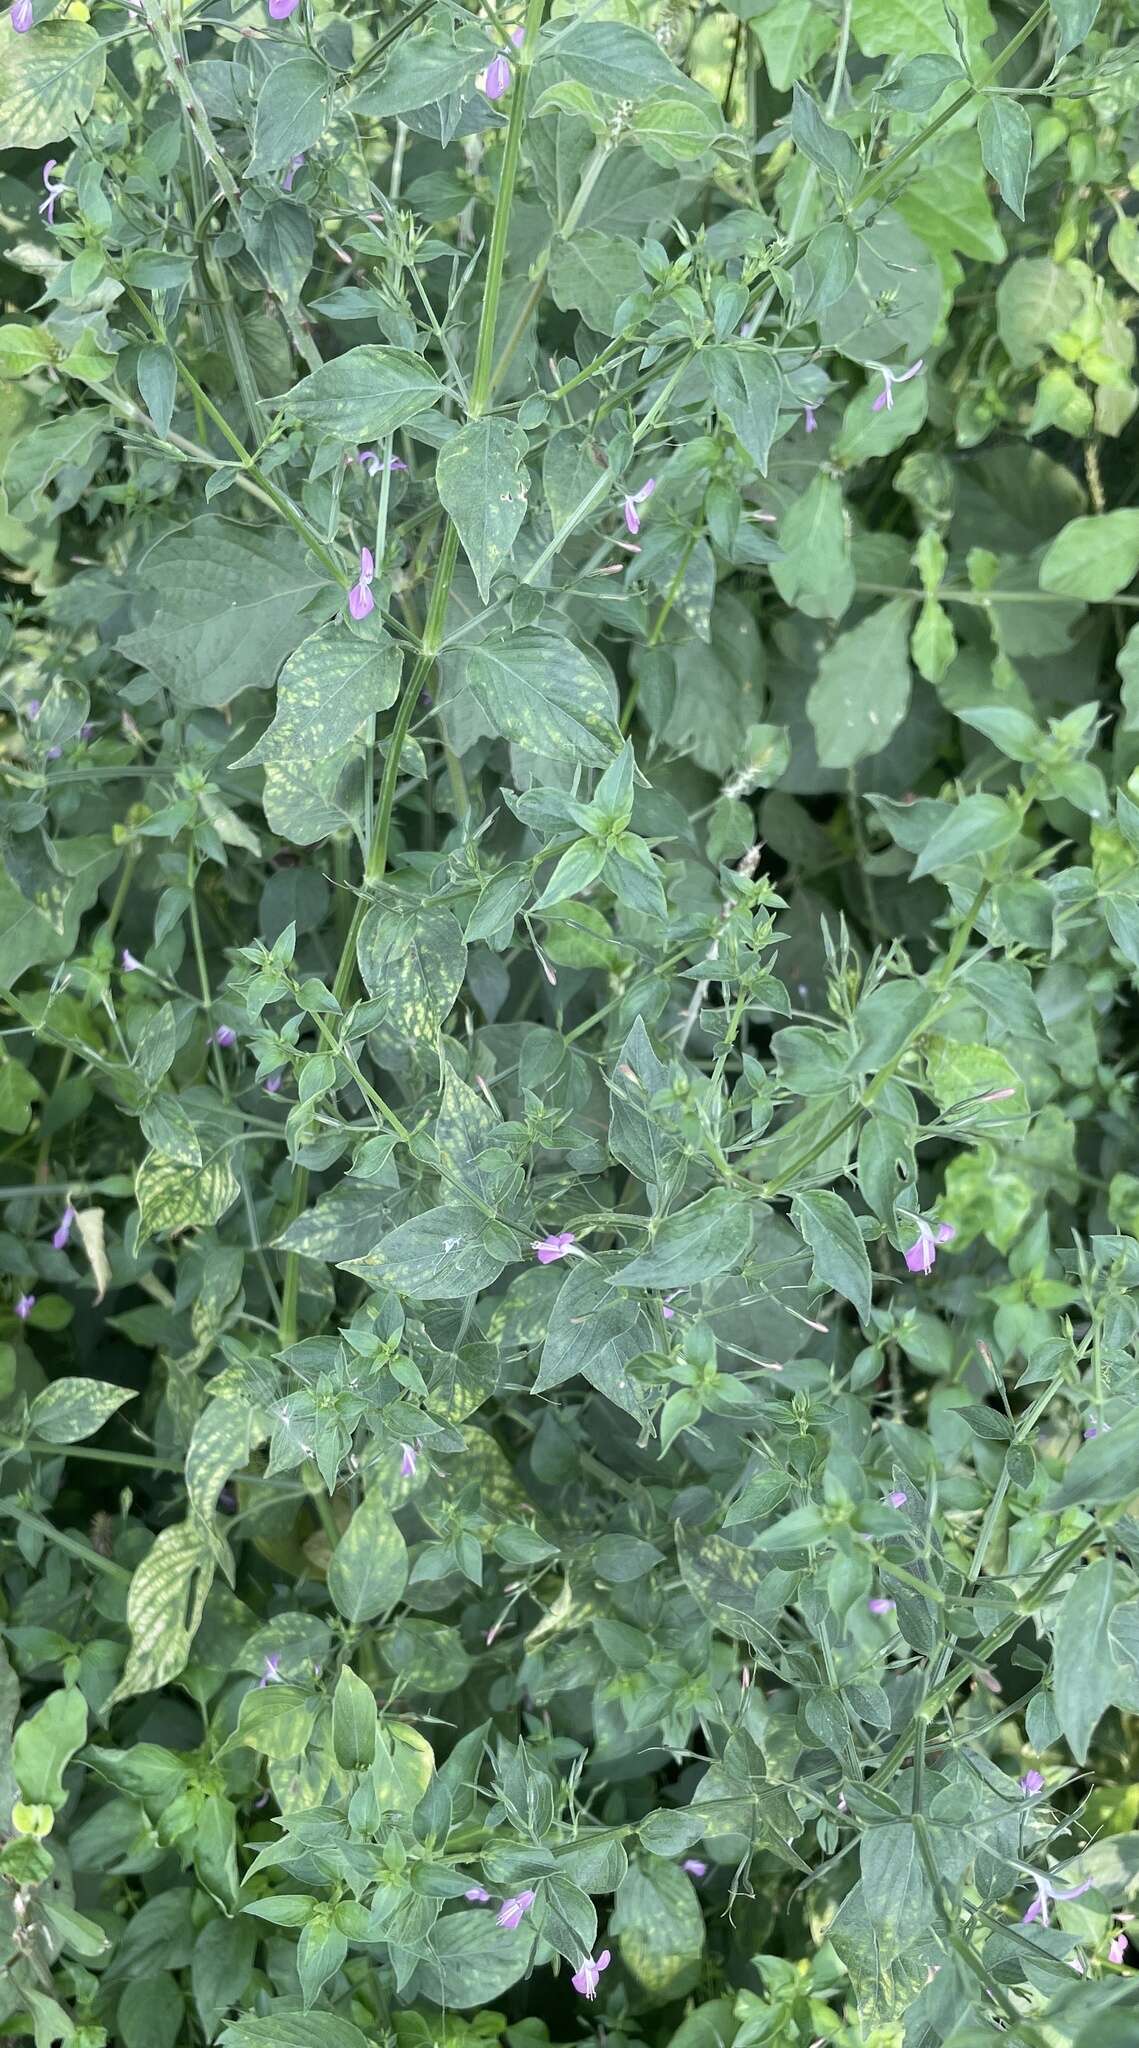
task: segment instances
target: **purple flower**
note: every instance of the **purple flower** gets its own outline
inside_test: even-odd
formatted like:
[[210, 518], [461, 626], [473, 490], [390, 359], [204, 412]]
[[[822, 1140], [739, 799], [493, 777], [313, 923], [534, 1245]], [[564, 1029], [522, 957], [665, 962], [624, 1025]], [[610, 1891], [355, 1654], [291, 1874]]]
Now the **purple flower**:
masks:
[[17, 33], [27, 33], [33, 25], [33, 11], [32, 0], [14, 0], [9, 15], [10, 27]]
[[417, 1463], [417, 1449], [406, 1443], [401, 1443], [402, 1456], [400, 1470], [401, 1477], [412, 1478], [416, 1475]]
[[374, 608], [374, 599], [371, 593], [371, 586], [374, 579], [374, 562], [372, 552], [365, 546], [360, 549], [360, 564], [358, 580], [349, 593], [348, 606], [352, 619], [359, 622], [368, 616]]
[[1091, 1889], [1093, 1882], [1091, 1878], [1068, 1890], [1057, 1890], [1048, 1877], [1038, 1873], [1031, 1873], [1036, 1889], [1036, 1896], [1023, 1915], [1021, 1924], [1030, 1924], [1039, 1919], [1046, 1928], [1049, 1924], [1050, 1905], [1054, 1901], [1065, 1902], [1079, 1897]]
[[1110, 1963], [1118, 1965], [1123, 1963], [1128, 1945], [1128, 1938], [1125, 1932], [1119, 1931], [1111, 1940], [1108, 1951], [1108, 1959]]
[[572, 1254], [577, 1241], [574, 1232], [563, 1231], [549, 1234], [543, 1240], [533, 1241], [531, 1247], [539, 1263], [547, 1265]]
[[85, 722], [80, 729], [80, 739], [85, 743], [89, 743], [95, 732], [95, 726], [93, 722]]
[[923, 367], [924, 359], [919, 358], [916, 362], [903, 372], [892, 372], [880, 364], [872, 364], [879, 372], [883, 379], [883, 390], [872, 403], [872, 411], [876, 413], [884, 409], [893, 410], [893, 390], [896, 385], [904, 384], [919, 374]]
[[280, 1652], [267, 1655], [264, 1660], [263, 1673], [255, 1689], [264, 1689], [271, 1683], [282, 1682], [279, 1670]]
[[804, 403], [804, 418], [805, 432], [809, 434], [814, 433], [817, 428], [816, 408], [808, 403]]
[[932, 1226], [923, 1219], [917, 1219], [917, 1226], [919, 1234], [917, 1240], [904, 1255], [906, 1266], [911, 1273], [927, 1275], [935, 1264], [938, 1246], [953, 1241], [956, 1235], [955, 1227], [945, 1221]]
[[573, 1974], [571, 1981], [574, 1989], [592, 2001], [596, 1996], [600, 1975], [609, 1966], [611, 1959], [610, 1949], [605, 1948], [596, 1959], [584, 1958], [577, 1972]]
[[379, 457], [375, 450], [369, 449], [361, 449], [355, 457], [350, 459], [358, 462], [367, 472], [371, 476], [375, 476], [379, 471], [382, 465]]
[[623, 503], [623, 514], [626, 527], [631, 535], [636, 536], [641, 529], [641, 519], [637, 508], [646, 502], [654, 493], [656, 486], [656, 478], [649, 478], [639, 491], [625, 496]]
[[695, 1878], [703, 1878], [707, 1873], [708, 1865], [703, 1859], [691, 1857], [683, 1860], [681, 1867], [683, 1871]]
[[36, 1303], [36, 1296], [32, 1294], [21, 1294], [15, 1304], [15, 1315], [22, 1321], [26, 1321], [30, 1315]]
[[886, 1494], [884, 1503], [894, 1510], [904, 1507], [908, 1501], [908, 1495], [904, 1489], [893, 1489]]
[[1045, 1787], [1045, 1778], [1037, 1769], [1031, 1768], [1018, 1781], [1018, 1788], [1025, 1798], [1032, 1797], [1043, 1791]]
[[62, 757], [62, 747], [58, 744], [47, 749], [45, 758], [48, 760], [54, 760]]
[[499, 1927], [513, 1930], [519, 1926], [523, 1917], [535, 1901], [536, 1893], [531, 1889], [525, 1889], [515, 1896], [505, 1899], [496, 1917], [496, 1923]]
[[1098, 1425], [1093, 1421], [1087, 1425], [1083, 1431], [1083, 1436], [1084, 1440], [1091, 1440], [1096, 1438], [1099, 1433]]
[[43, 164], [42, 179], [47, 196], [38, 206], [39, 214], [44, 217], [49, 225], [54, 225], [54, 211], [57, 200], [65, 189], [65, 180], [54, 180], [52, 174], [57, 167], [57, 160], [49, 159]]
[[283, 21], [291, 16], [299, 4], [299, 0], [268, 0], [268, 13], [270, 18], [275, 21]]
[[663, 1298], [661, 1305], [661, 1312], [664, 1319], [669, 1320], [674, 1319], [676, 1311], [670, 1304], [677, 1298], [682, 1291], [678, 1289]]
[[278, 1071], [269, 1076], [264, 1083], [264, 1091], [273, 1095], [279, 1092], [282, 1082], [282, 1073]]
[[282, 190], [287, 193], [291, 193], [296, 174], [304, 165], [306, 161], [306, 155], [302, 152], [291, 157], [282, 182]]
[[52, 1243], [54, 1250], [61, 1251], [66, 1248], [70, 1240], [71, 1228], [76, 1216], [76, 1211], [69, 1201], [65, 1206], [52, 1238]]
[[489, 1902], [490, 1894], [484, 1887], [478, 1884], [474, 1884], [465, 1891], [464, 1896], [470, 1902], [484, 1904]]
[[484, 74], [483, 89], [487, 98], [492, 101], [496, 101], [503, 97], [510, 88], [512, 77], [512, 71], [508, 60], [504, 54], [499, 54], [494, 58]]
[[875, 1616], [881, 1616], [893, 1612], [895, 1608], [895, 1602], [887, 1597], [879, 1595], [870, 1597], [867, 1602], [868, 1611]]
[[26, 715], [29, 720], [33, 721], [38, 718], [42, 709], [42, 701], [38, 698], [34, 697], [28, 701], [26, 709]]
[[237, 1035], [235, 1030], [227, 1025], [220, 1025], [210, 1036], [210, 1042], [222, 1048], [232, 1047], [236, 1042]]

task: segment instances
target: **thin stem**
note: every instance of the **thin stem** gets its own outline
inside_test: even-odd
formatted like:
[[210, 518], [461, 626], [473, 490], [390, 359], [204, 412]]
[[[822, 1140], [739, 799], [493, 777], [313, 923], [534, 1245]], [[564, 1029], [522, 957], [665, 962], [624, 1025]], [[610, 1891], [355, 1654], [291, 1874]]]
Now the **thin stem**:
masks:
[[124, 1584], [129, 1584], [132, 1576], [129, 1570], [112, 1559], [105, 1557], [84, 1540], [65, 1530], [57, 1528], [44, 1518], [11, 1502], [4, 1502], [0, 1508], [1, 1512], [92, 1568]]
[[491, 392], [493, 350], [502, 285], [510, 220], [520, 155], [528, 79], [535, 42], [543, 14], [544, 0], [528, 0], [523, 42], [517, 58], [517, 77], [513, 91], [504, 154], [489, 246], [486, 281], [470, 397], [469, 417], [478, 418], [486, 409]]

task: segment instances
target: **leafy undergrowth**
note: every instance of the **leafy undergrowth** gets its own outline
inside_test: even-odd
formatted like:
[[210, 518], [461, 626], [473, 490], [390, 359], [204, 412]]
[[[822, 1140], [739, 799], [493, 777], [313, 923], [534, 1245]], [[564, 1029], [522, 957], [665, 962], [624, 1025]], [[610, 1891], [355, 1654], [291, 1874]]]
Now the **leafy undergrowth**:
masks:
[[17, 0], [0, 26], [0, 549], [0, 986], [0, 2037], [69, 2048], [545, 2047], [592, 2038], [624, 2048], [1134, 2048], [1139, 2026], [1128, 1925], [1139, 1891], [1139, 1163], [1135, 1099], [1139, 899], [1139, 536], [1132, 320], [1139, 288], [1136, 2], [877, 0], [512, 0], [332, 10], [325, 0]]

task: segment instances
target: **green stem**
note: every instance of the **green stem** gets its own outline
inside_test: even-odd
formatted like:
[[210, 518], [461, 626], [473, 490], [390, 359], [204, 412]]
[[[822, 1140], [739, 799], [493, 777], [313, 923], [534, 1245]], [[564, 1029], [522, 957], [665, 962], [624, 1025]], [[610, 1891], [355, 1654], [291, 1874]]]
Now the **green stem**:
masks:
[[105, 1557], [82, 1539], [54, 1526], [40, 1515], [7, 1501], [0, 1510], [4, 1514], [92, 1568], [125, 1584], [129, 1584], [132, 1576], [131, 1572], [115, 1561]]
[[[544, 291], [548, 268], [548, 258], [542, 263], [501, 351], [490, 381], [491, 396], [497, 390], [524, 335]], [[612, 143], [602, 143], [597, 145], [583, 172], [577, 193], [556, 231], [563, 240], [570, 237], [578, 224], [602, 170], [612, 151]]]
[[545, 0], [528, 0], [523, 42], [517, 58], [517, 75], [513, 90], [501, 173], [492, 227], [483, 304], [470, 397], [469, 416], [475, 420], [485, 411], [491, 392], [493, 351], [510, 223], [521, 145], [529, 73]]

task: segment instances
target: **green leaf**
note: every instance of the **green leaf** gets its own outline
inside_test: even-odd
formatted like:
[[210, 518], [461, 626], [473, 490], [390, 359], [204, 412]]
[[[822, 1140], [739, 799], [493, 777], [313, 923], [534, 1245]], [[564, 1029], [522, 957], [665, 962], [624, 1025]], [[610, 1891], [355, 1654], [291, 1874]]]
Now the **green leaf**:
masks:
[[995, 179], [1006, 202], [1019, 219], [1024, 220], [1024, 202], [1032, 156], [1032, 126], [1027, 114], [1020, 103], [999, 93], [983, 95], [978, 118], [978, 132], [982, 159], [986, 168]]
[[673, 1861], [642, 1852], [634, 1859], [616, 1894], [609, 1928], [618, 1936], [621, 1961], [643, 1990], [658, 1999], [677, 1997], [693, 1987], [705, 1946], [704, 1918], [691, 1878]]
[[75, 132], [78, 122], [90, 115], [105, 73], [105, 45], [99, 33], [85, 22], [55, 19], [38, 23], [29, 33], [13, 34], [9, 19], [0, 46], [0, 104], [3, 108], [3, 136], [5, 149], [38, 150]]
[[237, 766], [286, 760], [296, 765], [330, 759], [352, 740], [366, 719], [391, 706], [398, 693], [401, 668], [401, 650], [385, 636], [368, 638], [335, 622], [306, 638], [285, 663], [277, 682], [277, 708], [272, 724]]
[[268, 72], [258, 96], [253, 129], [253, 147], [247, 175], [261, 178], [287, 164], [292, 156], [306, 153], [320, 138], [326, 121], [326, 99], [331, 81], [327, 66], [313, 55], [302, 50], [275, 64]]
[[848, 608], [854, 596], [856, 577], [850, 555], [849, 537], [841, 487], [836, 478], [821, 469], [801, 495], [793, 499], [778, 528], [783, 558], [771, 565], [771, 577], [783, 601], [811, 617], [838, 620]]
[[622, 744], [615, 722], [617, 703], [613, 681], [565, 637], [529, 630], [481, 643], [467, 658], [467, 679], [472, 693], [496, 734], [535, 754], [603, 769]]
[[842, 1197], [830, 1190], [795, 1195], [791, 1207], [792, 1220], [812, 1250], [816, 1274], [824, 1284], [840, 1293], [854, 1305], [861, 1321], [867, 1323], [870, 1317], [872, 1278], [865, 1241], [852, 1212]]
[[375, 1755], [378, 1716], [375, 1700], [369, 1686], [346, 1665], [341, 1668], [333, 1694], [332, 1727], [333, 1750], [337, 1763], [344, 1769], [355, 1770], [369, 1768]]
[[11, 1757], [13, 1773], [23, 1799], [29, 1803], [44, 1803], [54, 1808], [62, 1807], [66, 1796], [61, 1773], [86, 1739], [88, 1713], [85, 1698], [76, 1686], [52, 1692], [37, 1709], [21, 1722], [13, 1735]]
[[914, 864], [912, 879], [916, 879], [1006, 845], [1016, 836], [1019, 826], [1017, 814], [1009, 804], [994, 796], [979, 793], [965, 797], [933, 831]]
[[389, 119], [426, 108], [472, 87], [479, 72], [487, 67], [495, 51], [485, 36], [469, 24], [456, 25], [443, 10], [434, 10], [427, 28], [420, 34], [402, 34], [393, 46], [378, 77], [370, 79], [357, 90], [352, 101], [353, 112], [375, 118]]
[[[494, 2002], [525, 1975], [534, 1953], [535, 1933], [524, 1919], [517, 1929], [499, 1928], [490, 1913], [460, 1909], [438, 1920], [431, 1933], [429, 1954], [420, 1959], [414, 1979], [414, 1994], [437, 2007], [449, 2007], [464, 2011]], [[308, 2048], [318, 2048], [318, 2044], [309, 2042]]]
[[347, 445], [380, 439], [429, 412], [444, 393], [437, 377], [423, 358], [402, 349], [363, 344], [328, 362], [302, 380], [275, 402], [317, 438], [327, 438]]
[[127, 1620], [131, 1640], [126, 1665], [113, 1697], [120, 1701], [164, 1686], [184, 1670], [214, 1575], [214, 1559], [199, 1523], [184, 1522], [162, 1530], [133, 1574], [127, 1600]]
[[1087, 1507], [1114, 1506], [1127, 1501], [1139, 1491], [1139, 1416], [1129, 1414], [1116, 1427], [1080, 1444], [1047, 1504], [1050, 1512], [1074, 1505]]
[[447, 910], [392, 911], [376, 904], [366, 914], [357, 937], [357, 957], [362, 979], [369, 992], [383, 1003], [386, 1023], [403, 1038], [434, 1046], [440, 1026], [448, 1016], [462, 987], [468, 951], [456, 918]]
[[51, 336], [44, 327], [7, 322], [0, 327], [0, 378], [19, 378], [54, 361], [56, 353]]
[[644, 30], [616, 20], [583, 19], [576, 20], [566, 29], [561, 22], [552, 25], [555, 29], [553, 52], [548, 56], [542, 51], [541, 82], [554, 70], [605, 96], [631, 101], [634, 106], [663, 89], [692, 89], [665, 54], [659, 42]]
[[1107, 601], [1131, 583], [1139, 569], [1139, 510], [1119, 509], [1099, 515], [1076, 518], [1066, 524], [1047, 549], [1041, 563], [1039, 579], [1041, 589], [1094, 602]]
[[440, 500], [454, 522], [475, 575], [482, 601], [486, 603], [496, 574], [507, 560], [526, 514], [528, 481], [525, 465], [527, 439], [518, 427], [503, 420], [484, 418], [470, 422], [441, 449], [436, 466], [436, 482]]
[[140, 394], [160, 434], [164, 435], [169, 431], [174, 409], [177, 386], [177, 370], [172, 352], [168, 348], [155, 344], [146, 344], [139, 351], [135, 374]]
[[340, 1614], [354, 1627], [388, 1612], [397, 1602], [406, 1586], [409, 1568], [406, 1543], [378, 1488], [374, 1482], [333, 1552], [327, 1572], [328, 1590]]
[[353, 2023], [333, 2015], [320, 2012], [279, 2011], [268, 2016], [243, 2018], [225, 2027], [220, 2036], [221, 2048], [369, 2048], [367, 2037]]
[[883, 1959], [891, 1959], [929, 1923], [932, 1902], [914, 1827], [907, 1824], [872, 1825], [863, 1836], [860, 1853], [864, 1901]]
[[996, 292], [997, 331], [1014, 367], [1028, 367], [1038, 362], [1053, 339], [1068, 329], [1081, 311], [1082, 290], [1071, 273], [1048, 258], [1022, 258], [1013, 263], [1002, 278]]
[[908, 656], [908, 636], [911, 613], [907, 600], [895, 598], [843, 634], [828, 648], [819, 663], [818, 674], [807, 695], [807, 712], [816, 737], [819, 761], [824, 768], [847, 768], [884, 750], [905, 716], [910, 700], [911, 678]]
[[852, 18], [853, 33], [858, 46], [866, 56], [917, 57], [942, 50], [952, 56], [957, 54], [953, 23], [959, 24], [972, 57], [981, 57], [983, 41], [993, 33], [994, 21], [985, 0], [965, 0], [949, 14], [939, 0], [911, 0], [900, 10], [895, 0], [855, 0]]
[[1110, 1555], [1078, 1570], [1066, 1593], [1055, 1621], [1053, 1683], [1056, 1714], [1077, 1763], [1085, 1764], [1093, 1731], [1113, 1699], [1118, 1675], [1108, 1634], [1109, 1617], [1117, 1600], [1114, 1559]]
[[703, 350], [702, 358], [717, 409], [732, 429], [762, 476], [767, 474], [768, 458], [775, 432], [783, 382], [776, 359], [767, 349], [754, 342], [739, 342], [732, 345], [714, 346]]
[[627, 1373], [628, 1364], [646, 1347], [647, 1327], [637, 1300], [621, 1290], [619, 1263], [608, 1255], [599, 1261], [573, 1263], [561, 1286], [549, 1320], [534, 1392], [539, 1394], [581, 1375], [622, 1409], [640, 1419], [646, 1411], [643, 1396]]
[[787, 93], [795, 80], [810, 76], [819, 58], [833, 45], [836, 33], [835, 20], [821, 10], [803, 6], [800, 0], [777, 0], [775, 5], [760, 12], [754, 22], [754, 32], [759, 42], [770, 82], [778, 93]]
[[609, 1146], [612, 1155], [643, 1181], [663, 1190], [681, 1167], [685, 1148], [681, 1136], [666, 1127], [660, 1112], [651, 1107], [652, 1099], [666, 1088], [669, 1072], [667, 1065], [657, 1057], [642, 1019], [638, 1016], [626, 1038], [608, 1080], [610, 1099]]
[[718, 1188], [664, 1219], [653, 1233], [649, 1247], [621, 1270], [623, 1286], [645, 1286], [664, 1289], [694, 1286], [736, 1269], [745, 1257], [751, 1241], [752, 1205], [747, 1197]]
[[1100, 0], [1050, 0], [1051, 11], [1059, 31], [1056, 52], [1057, 62], [1078, 46], [1090, 32], [1099, 12]]
[[631, 127], [633, 135], [653, 161], [664, 166], [693, 162], [705, 154], [724, 131], [724, 123], [716, 104], [709, 95], [674, 90], [658, 93], [635, 109]]
[[226, 1156], [218, 1156], [200, 1165], [187, 1164], [152, 1152], [139, 1167], [134, 1188], [138, 1211], [138, 1243], [145, 1243], [149, 1238], [194, 1227], [210, 1227], [220, 1219], [239, 1197], [240, 1187]]
[[65, 1377], [54, 1381], [34, 1398], [29, 1413], [29, 1428], [31, 1433], [50, 1442], [63, 1444], [77, 1442], [93, 1434], [126, 1402], [136, 1397], [134, 1390], [95, 1380]]
[[185, 707], [223, 704], [248, 687], [270, 688], [284, 659], [300, 641], [305, 630], [300, 615], [327, 581], [279, 526], [261, 532], [206, 514], [184, 529], [167, 534], [150, 549], [134, 574], [143, 589], [156, 596], [153, 618], [118, 642], [120, 651], [147, 670]]
[[[624, 300], [643, 288], [644, 276], [635, 248], [629, 241], [592, 229], [578, 229], [571, 239], [555, 238], [551, 250], [548, 273], [550, 294], [560, 310], [579, 310], [589, 327], [599, 333], [616, 333], [618, 310]], [[595, 471], [589, 481], [596, 481]]]
[[792, 87], [791, 137], [797, 149], [804, 155], [847, 197], [853, 192], [861, 172], [860, 157], [849, 136], [826, 120], [812, 95], [797, 82]]
[[389, 1287], [401, 1295], [420, 1300], [448, 1300], [473, 1295], [496, 1280], [506, 1265], [520, 1256], [519, 1242], [512, 1231], [483, 1217], [479, 1209], [456, 1202], [427, 1210], [386, 1235], [373, 1252], [361, 1259], [345, 1262], [345, 1269], [367, 1280], [374, 1287]]

